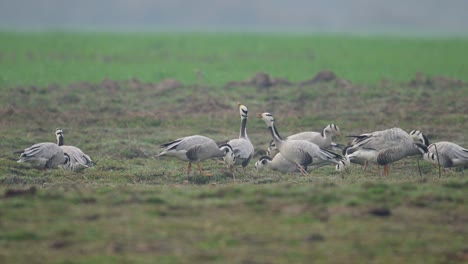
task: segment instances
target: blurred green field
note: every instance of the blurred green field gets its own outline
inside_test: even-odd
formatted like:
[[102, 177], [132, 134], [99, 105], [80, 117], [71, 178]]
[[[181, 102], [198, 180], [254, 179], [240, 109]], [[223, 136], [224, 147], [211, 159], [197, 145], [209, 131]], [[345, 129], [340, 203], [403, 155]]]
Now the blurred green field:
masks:
[[[4, 33], [0, 38], [0, 263], [9, 263], [395, 263], [463, 263], [467, 262], [468, 180], [465, 170], [439, 171], [427, 163], [411, 158], [392, 164], [390, 177], [381, 177], [374, 166], [364, 173], [359, 166], [353, 166], [350, 174], [340, 175], [331, 166], [318, 169], [307, 176], [254, 170], [253, 164], [263, 152], [271, 138], [263, 122], [256, 119], [254, 113], [267, 111], [274, 113], [281, 135], [310, 130], [317, 131], [332, 122], [340, 126], [343, 136], [335, 140], [343, 145], [349, 140], [344, 136], [398, 126], [406, 130], [420, 129], [433, 141], [449, 140], [468, 148], [468, 60], [467, 39], [314, 35], [200, 34]], [[186, 163], [170, 158], [156, 159], [159, 145], [175, 138], [195, 134], [207, 135], [220, 143], [239, 136], [238, 100], [249, 107], [248, 133], [257, 151], [254, 161], [233, 180], [219, 159], [201, 163], [214, 177], [185, 176]], [[78, 146], [98, 162], [96, 166], [80, 174], [58, 170], [39, 171], [17, 163], [16, 151], [38, 142], [53, 141], [56, 126], [65, 130], [65, 144]], [[286, 78], [292, 83], [266, 87], [253, 84], [225, 84], [250, 79], [257, 72], [265, 72], [274, 77]], [[338, 77], [332, 80], [300, 85], [322, 70], [332, 70]], [[178, 85], [171, 87], [160, 84], [167, 79], [179, 80]]]
[[44, 85], [55, 82], [62, 84], [85, 80], [93, 82], [101, 81], [104, 77], [120, 80], [136, 77], [141, 80], [155, 82], [165, 78], [175, 78], [185, 83], [197, 83], [195, 71], [202, 71], [205, 75], [207, 84], [220, 85], [232, 80], [243, 79], [257, 71], [265, 71], [276, 77], [286, 77], [293, 81], [300, 81], [323, 69], [330, 69], [354, 82], [361, 83], [377, 83], [383, 78], [398, 81], [408, 80], [418, 71], [431, 75], [448, 75], [455, 78], [464, 79], [467, 74], [466, 68], [468, 39], [418, 38], [384, 36], [380, 37], [362, 36], [324, 35], [224, 34], [147, 34], [77, 33], [0, 33], [0, 85]]

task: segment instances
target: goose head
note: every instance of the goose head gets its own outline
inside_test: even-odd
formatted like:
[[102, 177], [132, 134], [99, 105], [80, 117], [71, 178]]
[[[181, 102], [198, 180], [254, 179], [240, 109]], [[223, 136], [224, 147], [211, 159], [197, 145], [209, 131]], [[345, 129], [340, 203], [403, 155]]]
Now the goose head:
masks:
[[231, 145], [227, 144], [224, 144], [219, 146], [219, 149], [224, 153], [223, 158], [226, 164], [231, 165], [235, 163], [236, 159], [235, 154], [233, 150]]
[[323, 133], [327, 134], [328, 135], [335, 136], [339, 136], [341, 133], [339, 128], [335, 123], [334, 125], [333, 123], [328, 125], [323, 129]]
[[262, 170], [266, 167], [269, 162], [271, 162], [272, 158], [268, 156], [262, 156], [255, 164], [255, 168], [257, 171], [261, 171]]
[[423, 159], [434, 164], [438, 164], [437, 157], [438, 156], [434, 153], [428, 152], [424, 154], [423, 155]]
[[274, 119], [273, 115], [267, 112], [263, 112], [265, 113], [258, 113], [257, 116], [258, 118], [263, 120], [266, 124], [268, 127], [272, 127], [274, 123]]
[[349, 173], [350, 159], [346, 156], [336, 164], [335, 169], [336, 171], [342, 173], [340, 172], [345, 172]]
[[427, 137], [419, 130], [412, 130], [409, 134], [412, 138], [414, 142], [424, 144], [425, 146], [429, 146], [430, 143]]
[[246, 106], [240, 103], [238, 103], [239, 109], [240, 114], [241, 118], [247, 118], [248, 116], [248, 110]]
[[64, 142], [63, 131], [62, 129], [58, 128], [57, 128], [55, 132], [56, 137], [57, 141], [57, 144], [60, 146], [62, 146]]

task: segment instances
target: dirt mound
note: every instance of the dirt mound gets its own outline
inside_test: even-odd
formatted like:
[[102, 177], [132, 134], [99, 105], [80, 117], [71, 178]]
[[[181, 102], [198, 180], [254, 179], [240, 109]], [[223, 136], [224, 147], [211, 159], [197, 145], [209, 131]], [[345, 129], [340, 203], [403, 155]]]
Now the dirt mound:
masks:
[[273, 86], [282, 86], [293, 85], [290, 81], [285, 78], [274, 78], [269, 75], [269, 74], [262, 72], [257, 72], [254, 76], [247, 80], [239, 81], [232, 81], [228, 82], [225, 86], [225, 90], [231, 88], [235, 86], [254, 86], [261, 89], [265, 89], [269, 88]]
[[414, 87], [419, 87], [421, 86], [437, 88], [441, 88], [460, 87], [468, 85], [468, 83], [467, 83], [462, 80], [457, 79], [445, 76], [436, 76], [430, 77], [421, 72], [417, 72], [414, 78], [407, 83], [409, 86]]
[[303, 86], [312, 85], [321, 82], [329, 82], [334, 80], [338, 77], [336, 75], [333, 71], [327, 70], [323, 70], [319, 72], [313, 77], [313, 78], [299, 83], [299, 86]]

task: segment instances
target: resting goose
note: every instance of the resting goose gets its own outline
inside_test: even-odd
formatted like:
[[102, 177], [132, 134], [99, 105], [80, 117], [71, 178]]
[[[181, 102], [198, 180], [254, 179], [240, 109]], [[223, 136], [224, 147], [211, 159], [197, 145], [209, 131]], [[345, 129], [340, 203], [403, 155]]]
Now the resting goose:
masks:
[[92, 167], [94, 164], [92, 160], [89, 155], [85, 154], [80, 148], [74, 146], [64, 145], [64, 141], [63, 130], [57, 127], [56, 134], [61, 135], [61, 139], [63, 139], [59, 142], [59, 146], [68, 157], [69, 161], [59, 167], [75, 172], [80, 172], [87, 168]]
[[439, 164], [444, 168], [459, 167], [468, 166], [468, 150], [454, 143], [450, 142], [442, 141], [444, 142], [439, 142], [431, 144], [428, 148], [428, 153], [423, 154], [424, 159], [432, 163], [436, 166]]
[[244, 169], [249, 163], [254, 154], [254, 148], [252, 144], [247, 135], [246, 128], [248, 117], [248, 110], [246, 106], [239, 103], [238, 105], [241, 118], [241, 124], [240, 129], [239, 138], [233, 139], [226, 143], [232, 148], [226, 148], [226, 154], [224, 160], [230, 169], [232, 170], [234, 166], [242, 166]]
[[[340, 135], [340, 131], [339, 127], [335, 124], [329, 124], [323, 128], [321, 132], [317, 132], [313, 131], [302, 132], [288, 136], [286, 139], [297, 140], [303, 140], [311, 142], [322, 148], [330, 148], [340, 146], [332, 141], [332, 137]], [[276, 148], [275, 142], [272, 140], [266, 152], [273, 158], [278, 152]]]
[[163, 150], [157, 157], [166, 156], [173, 156], [179, 159], [184, 161], [188, 161], [187, 174], [189, 177], [192, 162], [195, 162], [197, 164], [200, 174], [206, 176], [211, 176], [211, 174], [203, 172], [201, 167], [200, 162], [207, 159], [214, 158], [222, 157], [225, 155], [225, 151], [219, 148], [215, 142], [215, 141], [207, 137], [199, 135], [193, 135], [191, 136], [183, 137], [167, 143], [160, 145]]
[[61, 165], [68, 161], [67, 160], [62, 149], [58, 146], [63, 144], [63, 135], [58, 129], [56, 132], [57, 144], [48, 142], [40, 143], [35, 144], [30, 147], [23, 150], [15, 153], [21, 153], [20, 158], [17, 162], [19, 163], [24, 162], [30, 163], [34, 167], [38, 169], [47, 169], [56, 168]]
[[358, 136], [351, 136], [355, 138], [346, 150], [346, 156], [351, 162], [354, 159], [363, 160], [384, 166], [384, 175], [389, 175], [389, 164], [408, 156], [421, 155], [427, 152], [427, 147], [419, 143], [415, 143], [410, 135], [399, 127], [386, 130], [363, 134]]
[[305, 167], [317, 160], [329, 161], [337, 164], [341, 160], [341, 156], [320, 147], [315, 144], [308, 141], [302, 140], [291, 140], [289, 139], [283, 140], [279, 134], [277, 129], [274, 123], [274, 118], [272, 114], [268, 113], [260, 113], [256, 115], [266, 123], [271, 133], [273, 139], [278, 150], [283, 156], [287, 160], [292, 162], [296, 164], [303, 175], [307, 175]]

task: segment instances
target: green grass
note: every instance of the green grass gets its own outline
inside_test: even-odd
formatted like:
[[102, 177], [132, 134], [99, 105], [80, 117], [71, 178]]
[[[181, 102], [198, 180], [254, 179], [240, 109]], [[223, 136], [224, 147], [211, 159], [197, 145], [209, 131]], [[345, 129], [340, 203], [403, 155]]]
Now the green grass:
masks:
[[468, 43], [468, 39], [458, 38], [442, 39], [399, 37], [388, 36], [384, 37], [325, 35], [223, 34], [176, 34], [162, 33], [148, 34], [76, 33], [0, 33], [1, 68], [0, 85], [45, 85], [53, 82], [65, 84], [83, 80], [94, 82], [100, 81], [106, 77], [119, 80], [137, 77], [142, 80], [155, 82], [167, 78], [175, 78], [185, 83], [198, 83], [195, 71], [202, 71], [209, 85], [221, 85], [231, 80], [239, 80], [249, 78], [254, 72], [265, 71], [276, 77], [286, 77], [293, 81], [301, 81], [312, 77], [315, 72], [324, 69], [331, 69], [344, 78], [360, 83], [376, 83], [384, 78], [397, 81], [407, 80], [419, 71], [432, 75], [447, 75], [462, 79], [467, 78], [466, 63], [468, 56], [464, 50]]
[[[468, 81], [466, 39], [447, 39], [339, 36], [334, 35], [177, 34], [43, 33], [0, 33], [0, 253], [0, 262], [7, 263], [293, 263], [465, 263], [468, 257], [466, 221], [468, 217], [466, 170], [450, 170], [441, 174], [429, 164], [421, 161], [421, 176], [414, 157], [392, 164], [390, 177], [379, 176], [374, 165], [366, 173], [354, 165], [349, 175], [340, 175], [330, 166], [317, 169], [307, 176], [266, 171], [255, 172], [252, 162], [244, 172], [237, 172], [235, 182], [219, 160], [204, 161], [201, 165], [214, 176], [204, 177], [195, 172], [190, 178], [185, 175], [186, 163], [172, 158], [155, 158], [160, 144], [182, 136], [202, 134], [222, 142], [238, 136], [239, 122], [237, 102], [245, 103], [251, 112], [247, 131], [257, 151], [254, 162], [271, 140], [265, 124], [253, 117], [256, 112], [272, 111], [282, 136], [308, 130], [318, 131], [331, 122], [340, 126], [343, 135], [362, 133], [397, 126], [406, 130], [419, 129], [429, 135], [431, 141], [448, 140], [468, 147], [468, 85], [452, 80], [413, 85], [409, 83], [419, 71], [430, 77], [442, 75]], [[16, 163], [17, 155], [12, 153], [38, 142], [53, 141], [56, 126], [65, 131], [65, 143], [79, 147], [97, 161], [97, 166], [82, 173], [74, 173], [58, 170], [41, 171]], [[285, 77], [294, 82], [292, 86], [274, 86], [267, 89], [240, 85], [224, 88], [226, 81], [249, 79], [256, 71], [264, 71], [276, 77]], [[296, 83], [311, 78], [322, 69], [332, 69], [339, 77], [352, 80], [352, 85], [343, 88], [332, 81], [301, 87]], [[166, 78], [175, 78], [186, 84], [179, 88], [159, 90], [152, 85], [136, 87], [126, 81], [133, 78], [154, 84]], [[198, 79], [195, 70], [202, 70], [206, 79]], [[15, 190], [27, 190], [16, 196], [6, 195]], [[102, 83], [105, 76], [118, 83]], [[343, 136], [337, 142], [344, 144], [350, 139]]]

